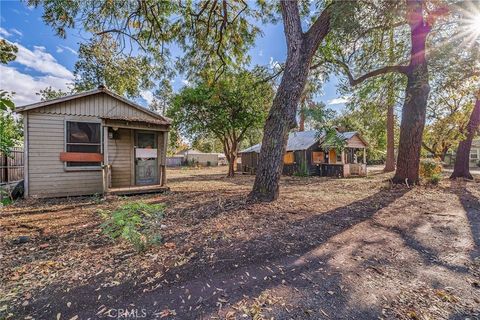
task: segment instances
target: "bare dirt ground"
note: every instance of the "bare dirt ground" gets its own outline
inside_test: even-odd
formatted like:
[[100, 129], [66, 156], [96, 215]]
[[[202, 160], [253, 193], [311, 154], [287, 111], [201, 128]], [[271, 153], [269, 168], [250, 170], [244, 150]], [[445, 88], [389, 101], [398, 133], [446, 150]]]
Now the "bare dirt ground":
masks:
[[[2, 209], [0, 216], [0, 318], [23, 319], [99, 319], [103, 318], [232, 319], [480, 319], [480, 177], [474, 182], [443, 180], [439, 186], [393, 187], [387, 182], [390, 175], [374, 172], [367, 178], [340, 179], [285, 177], [282, 181], [280, 201], [267, 204], [245, 202], [253, 181], [253, 176], [224, 177], [226, 168], [209, 168], [200, 170], [170, 170], [168, 174], [171, 193], [110, 199], [89, 198], [25, 201]], [[167, 209], [161, 232], [165, 243], [138, 254], [126, 243], [111, 240], [101, 233], [98, 209], [113, 208], [125, 202], [140, 199], [152, 203], [167, 203]], [[29, 235], [30, 241], [24, 244], [11, 243], [20, 235]]]

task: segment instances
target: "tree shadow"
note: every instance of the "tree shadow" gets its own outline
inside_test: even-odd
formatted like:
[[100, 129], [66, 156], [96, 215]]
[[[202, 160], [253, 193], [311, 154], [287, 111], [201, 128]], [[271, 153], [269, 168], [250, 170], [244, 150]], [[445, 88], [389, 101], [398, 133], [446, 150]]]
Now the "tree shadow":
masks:
[[452, 193], [456, 194], [466, 213], [466, 214], [474, 243], [474, 249], [471, 253], [471, 258], [475, 259], [480, 256], [480, 199], [478, 198], [469, 191], [467, 187], [467, 181], [452, 181], [449, 189]]
[[[102, 288], [101, 297], [97, 299], [99, 293], [94, 291], [102, 285], [103, 278], [99, 276], [90, 280], [88, 285], [72, 288], [68, 293], [55, 291], [55, 287], [44, 291], [39, 299], [22, 310], [18, 310], [20, 314], [32, 313], [46, 317], [53, 317], [60, 311], [52, 307], [52, 301], [57, 305], [65, 305], [67, 301], [72, 303], [71, 308], [61, 308], [62, 316], [77, 315], [81, 318], [98, 317], [98, 306], [103, 305], [109, 308], [125, 308], [132, 305], [146, 309], [152, 319], [155, 313], [167, 308], [175, 309], [179, 319], [199, 319], [218, 313], [221, 305], [228, 301], [229, 305], [234, 305], [249, 297], [256, 297], [268, 290], [277, 288], [290, 292], [292, 297], [301, 294], [302, 304], [306, 307], [312, 306], [311, 318], [325, 318], [325, 312], [337, 318], [375, 318], [382, 311], [370, 306], [351, 305], [349, 293], [341, 290], [343, 274], [328, 264], [332, 254], [307, 255], [309, 252], [327, 243], [330, 239], [371, 218], [379, 210], [388, 206], [406, 193], [407, 188], [389, 190], [382, 190], [368, 197], [329, 211], [312, 215], [274, 228], [263, 229], [256, 237], [215, 248], [215, 252], [205, 250], [205, 245], [201, 242], [191, 250], [196, 253], [195, 259], [184, 265], [165, 270], [162, 278], [146, 285], [135, 281], [125, 282], [113, 287]], [[219, 206], [215, 213], [234, 214], [238, 206], [234, 205], [231, 209]], [[304, 311], [300, 309], [284, 315], [290, 317], [305, 317]], [[232, 204], [244, 203], [242, 197], [232, 197]], [[318, 272], [318, 278], [312, 279], [306, 272]], [[270, 212], [273, 217], [278, 212]]]

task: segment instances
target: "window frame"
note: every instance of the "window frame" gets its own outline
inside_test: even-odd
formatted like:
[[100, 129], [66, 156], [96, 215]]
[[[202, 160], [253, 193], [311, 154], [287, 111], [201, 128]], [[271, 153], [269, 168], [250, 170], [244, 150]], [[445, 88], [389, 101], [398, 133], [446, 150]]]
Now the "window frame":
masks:
[[[476, 149], [472, 150], [471, 150], [469, 155], [469, 159], [475, 161], [480, 159], [478, 152], [478, 150]], [[475, 155], [475, 157], [472, 157], [472, 155]]]
[[[313, 151], [311, 152], [312, 164], [324, 164], [325, 162], [325, 152], [321, 151]], [[322, 154], [322, 156], [323, 160], [318, 162], [316, 161], [315, 160], [314, 154], [316, 154], [317, 153]]]
[[[286, 151], [284, 155], [283, 160], [284, 165], [290, 165], [295, 164], [295, 152], [293, 151]], [[286, 162], [285, 160], [287, 156], [287, 155], [291, 154], [292, 154], [292, 162]]]
[[[93, 119], [84, 119], [66, 118], [64, 121], [64, 151], [67, 152], [67, 145], [71, 144], [73, 143], [67, 143], [68, 135], [68, 122], [78, 122], [96, 124], [100, 125], [100, 143], [99, 141], [100, 149], [100, 153], [102, 154], [104, 153], [103, 136], [103, 128], [101, 120]], [[64, 171], [98, 171], [102, 170], [103, 161], [97, 166], [68, 166], [68, 162], [66, 160], [64, 163]], [[92, 144], [84, 143], [86, 144], [79, 143], [79, 145], [99, 145], [97, 144]]]

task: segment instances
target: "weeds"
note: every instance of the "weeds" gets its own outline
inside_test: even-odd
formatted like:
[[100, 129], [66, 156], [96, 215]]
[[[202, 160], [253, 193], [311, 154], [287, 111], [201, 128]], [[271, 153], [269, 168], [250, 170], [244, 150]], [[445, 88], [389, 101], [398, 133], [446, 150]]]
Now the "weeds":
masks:
[[107, 210], [101, 210], [99, 213], [105, 221], [102, 225], [104, 233], [113, 239], [121, 238], [132, 244], [137, 251], [144, 251], [154, 244], [161, 243], [162, 240], [160, 232], [160, 223], [164, 216], [165, 204], [149, 204], [139, 201], [125, 204], [121, 206], [113, 211]]

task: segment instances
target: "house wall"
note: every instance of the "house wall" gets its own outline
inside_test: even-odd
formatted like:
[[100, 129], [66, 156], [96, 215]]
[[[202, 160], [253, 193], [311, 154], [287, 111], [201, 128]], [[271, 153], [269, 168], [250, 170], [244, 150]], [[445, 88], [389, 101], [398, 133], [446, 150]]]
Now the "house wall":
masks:
[[133, 130], [127, 129], [118, 129], [118, 135], [117, 139], [109, 139], [108, 144], [108, 159], [111, 166], [111, 185], [113, 188], [118, 187], [126, 187], [131, 185], [133, 180], [133, 174], [132, 170], [133, 160]]
[[196, 153], [192, 154], [187, 154], [185, 158], [185, 160], [189, 162], [190, 163], [193, 161], [198, 164], [204, 166], [210, 165], [211, 166], [218, 166], [218, 154], [199, 153]]
[[[94, 95], [79, 98], [24, 112], [25, 122], [27, 127], [25, 141], [27, 141], [26, 153], [27, 157], [26, 174], [28, 180], [27, 184], [27, 196], [48, 197], [57, 197], [87, 195], [103, 192], [103, 175], [101, 169], [94, 169], [82, 170], [65, 167], [65, 163], [60, 160], [60, 153], [65, 151], [65, 121], [83, 121], [102, 122], [101, 117], [127, 117], [142, 120], [158, 120], [158, 119], [104, 93], [99, 93]], [[109, 139], [108, 144], [109, 162], [112, 166], [111, 181], [113, 187], [123, 187], [132, 185], [133, 177], [133, 130], [120, 128], [119, 133], [121, 138], [117, 140]], [[153, 125], [152, 130], [168, 130], [165, 126]], [[146, 125], [129, 123], [141, 129]], [[110, 121], [114, 124], [122, 124], [122, 121]], [[164, 134], [159, 133], [158, 138], [163, 140]], [[159, 156], [159, 162], [161, 165], [164, 158]]]
[[114, 98], [105, 93], [99, 93], [93, 95], [82, 97], [40, 108], [34, 110], [35, 112], [49, 114], [80, 115], [78, 116], [104, 117], [133, 118], [147, 120], [159, 120], [146, 113], [136, 109], [124, 102]]
[[64, 164], [59, 158], [60, 153], [65, 151], [65, 120], [78, 120], [101, 121], [97, 118], [93, 117], [68, 116], [66, 115], [41, 113], [34, 110], [27, 113], [28, 155], [28, 195], [42, 197], [56, 197], [93, 194], [102, 192], [102, 170], [78, 171], [66, 171]]

